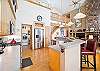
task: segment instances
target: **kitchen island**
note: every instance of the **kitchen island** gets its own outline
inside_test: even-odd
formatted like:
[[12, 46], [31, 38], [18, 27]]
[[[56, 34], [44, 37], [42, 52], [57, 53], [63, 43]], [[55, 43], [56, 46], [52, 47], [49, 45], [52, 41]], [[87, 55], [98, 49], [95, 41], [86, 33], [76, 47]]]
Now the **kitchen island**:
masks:
[[20, 45], [15, 45], [17, 46], [9, 46], [5, 47], [4, 52], [3, 54], [0, 54], [0, 71], [20, 71]]
[[[58, 51], [62, 51], [61, 50], [61, 48], [64, 48], [64, 52], [63, 53], [61, 52], [60, 55], [60, 71], [80, 71], [80, 44], [84, 43], [85, 41], [78, 39], [74, 39], [76, 40], [72, 40], [72, 42], [60, 43], [57, 43], [59, 44], [48, 46]], [[56, 41], [58, 42], [58, 40]]]

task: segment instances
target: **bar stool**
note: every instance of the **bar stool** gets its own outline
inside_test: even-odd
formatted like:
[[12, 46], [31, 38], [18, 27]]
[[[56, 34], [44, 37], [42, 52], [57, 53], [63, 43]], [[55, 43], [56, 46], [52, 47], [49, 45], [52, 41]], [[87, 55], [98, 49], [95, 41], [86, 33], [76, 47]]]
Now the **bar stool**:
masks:
[[[81, 50], [83, 50], [85, 48], [86, 44], [87, 43], [82, 43], [81, 46]], [[83, 63], [84, 61], [86, 65], [86, 56], [84, 55], [82, 55], [82, 60], [84, 60]]]
[[[90, 64], [93, 66], [94, 70], [95, 71], [96, 71], [96, 41], [92, 39], [89, 39], [87, 42], [86, 47], [82, 47], [81, 50], [81, 71], [82, 71], [82, 64], [83, 60], [82, 62], [82, 56], [86, 56], [87, 56], [86, 59], [87, 57], [87, 60], [84, 61], [87, 62], [88, 68], [90, 68], [89, 65]], [[92, 63], [88, 60], [88, 56], [89, 55], [93, 55], [93, 58], [94, 64]]]

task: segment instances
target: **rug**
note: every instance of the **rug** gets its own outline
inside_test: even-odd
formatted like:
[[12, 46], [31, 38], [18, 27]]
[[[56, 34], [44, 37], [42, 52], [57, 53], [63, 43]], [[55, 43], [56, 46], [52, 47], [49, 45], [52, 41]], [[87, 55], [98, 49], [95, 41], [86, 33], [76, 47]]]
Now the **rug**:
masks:
[[32, 61], [30, 57], [22, 59], [22, 68], [29, 67], [27, 66], [33, 65]]

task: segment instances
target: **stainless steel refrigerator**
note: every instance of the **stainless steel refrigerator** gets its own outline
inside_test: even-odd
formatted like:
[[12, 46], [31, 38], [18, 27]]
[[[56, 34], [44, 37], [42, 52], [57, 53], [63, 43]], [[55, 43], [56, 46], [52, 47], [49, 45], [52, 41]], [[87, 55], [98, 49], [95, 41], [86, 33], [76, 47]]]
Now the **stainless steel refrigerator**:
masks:
[[44, 47], [44, 29], [40, 29], [36, 28], [38, 29], [34, 29], [34, 36], [35, 34], [34, 39], [34, 43], [35, 41], [34, 45], [35, 49]]

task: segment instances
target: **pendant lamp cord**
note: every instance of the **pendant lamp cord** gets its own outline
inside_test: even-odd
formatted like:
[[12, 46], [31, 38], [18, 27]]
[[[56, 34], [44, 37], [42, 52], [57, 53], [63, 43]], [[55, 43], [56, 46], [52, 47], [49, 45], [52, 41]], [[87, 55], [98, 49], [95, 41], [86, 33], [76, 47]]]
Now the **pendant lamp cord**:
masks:
[[80, 7], [81, 3], [79, 3], [78, 10], [79, 13], [80, 11]]

